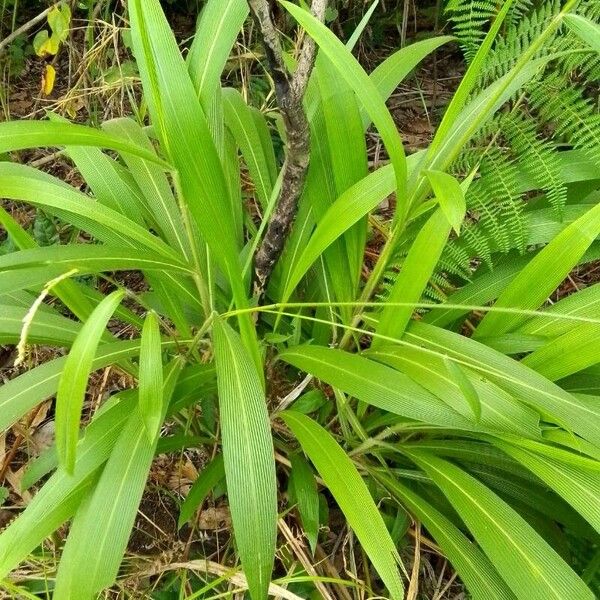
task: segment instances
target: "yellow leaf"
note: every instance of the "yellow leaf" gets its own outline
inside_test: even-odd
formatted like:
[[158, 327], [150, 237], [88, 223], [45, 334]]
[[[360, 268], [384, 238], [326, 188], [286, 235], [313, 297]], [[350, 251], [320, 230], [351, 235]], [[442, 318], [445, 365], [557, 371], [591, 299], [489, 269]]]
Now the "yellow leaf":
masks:
[[46, 96], [50, 95], [54, 87], [55, 80], [56, 76], [56, 72], [53, 66], [48, 63], [45, 68], [44, 72], [42, 76], [42, 93]]

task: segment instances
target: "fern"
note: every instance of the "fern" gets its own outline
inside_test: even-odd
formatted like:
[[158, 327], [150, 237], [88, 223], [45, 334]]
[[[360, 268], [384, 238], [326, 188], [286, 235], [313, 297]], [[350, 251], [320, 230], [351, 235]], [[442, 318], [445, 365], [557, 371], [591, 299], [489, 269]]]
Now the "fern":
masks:
[[[469, 218], [460, 236], [450, 241], [444, 251], [426, 298], [441, 299], [445, 291], [468, 279], [474, 265], [484, 261], [491, 269], [499, 256], [512, 251], [525, 252], [528, 233], [524, 213], [529, 199], [520, 195], [517, 184], [517, 167], [529, 173], [537, 182], [539, 191], [554, 210], [557, 221], [561, 219], [567, 196], [566, 183], [562, 180], [558, 152], [565, 148], [580, 148], [591, 160], [600, 161], [600, 116], [596, 89], [588, 83], [600, 80], [600, 57], [565, 28], [561, 28], [537, 52], [537, 57], [553, 57], [545, 71], [529, 83], [507, 107], [507, 111], [493, 119], [463, 151], [453, 166], [452, 171], [461, 178], [478, 167], [478, 175], [467, 195]], [[473, 95], [477, 95], [490, 84], [507, 73], [561, 9], [562, 0], [547, 0], [535, 3], [530, 0], [515, 0], [502, 29], [488, 56]], [[447, 0], [446, 13], [467, 61], [471, 60], [500, 6], [495, 0]], [[577, 13], [600, 23], [600, 2], [596, 0], [581, 0], [576, 9]], [[394, 281], [403, 260], [400, 250], [388, 274], [381, 293]]]
[[521, 112], [517, 112], [506, 116], [503, 120], [502, 127], [511, 146], [513, 155], [519, 157], [521, 168], [534, 176], [535, 180], [540, 182], [540, 188], [546, 193], [546, 197], [549, 203], [556, 211], [559, 219], [562, 215], [562, 210], [566, 202], [567, 188], [561, 178], [560, 164], [555, 144], [544, 138], [537, 132], [537, 122]]
[[495, 0], [450, 0], [447, 5], [446, 9], [453, 27], [455, 34], [459, 40], [464, 52], [466, 59], [470, 62], [482, 41], [485, 36], [485, 30], [488, 23], [494, 16], [497, 12], [498, 5]]
[[538, 110], [540, 118], [547, 122], [553, 123], [555, 127], [555, 136], [565, 144], [585, 151], [592, 160], [599, 161], [598, 150], [600, 146], [600, 114], [592, 101], [584, 97], [583, 90], [572, 84], [567, 77], [562, 77], [558, 74], [553, 74], [540, 83], [536, 90], [532, 90], [530, 97], [533, 106]]

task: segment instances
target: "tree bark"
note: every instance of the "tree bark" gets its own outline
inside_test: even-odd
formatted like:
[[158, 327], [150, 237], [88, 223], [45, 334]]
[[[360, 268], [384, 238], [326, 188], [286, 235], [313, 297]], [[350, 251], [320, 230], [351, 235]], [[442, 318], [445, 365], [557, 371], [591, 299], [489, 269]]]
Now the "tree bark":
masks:
[[[274, 25], [268, 0], [248, 0], [262, 38], [269, 67], [274, 83], [276, 99], [281, 112], [286, 134], [286, 154], [283, 170], [281, 189], [277, 202], [263, 239], [254, 257], [254, 268], [255, 272], [254, 293], [259, 297], [263, 295], [273, 269], [282, 251], [297, 211], [298, 202], [303, 190], [310, 159], [310, 129], [303, 106], [303, 100], [316, 57], [316, 44], [307, 34], [304, 38], [298, 58], [296, 70], [290, 74], [285, 66], [279, 33]], [[328, 0], [313, 0], [311, 10], [312, 14], [322, 22], [324, 18]]]

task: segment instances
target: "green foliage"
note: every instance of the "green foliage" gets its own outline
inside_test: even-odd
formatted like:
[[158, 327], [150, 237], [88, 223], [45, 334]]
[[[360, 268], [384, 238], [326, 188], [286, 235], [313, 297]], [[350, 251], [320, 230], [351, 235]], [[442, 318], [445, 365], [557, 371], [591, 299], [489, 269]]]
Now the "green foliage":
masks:
[[[529, 240], [528, 212], [532, 193], [525, 194], [519, 179], [524, 172], [535, 180], [546, 201], [554, 208], [557, 220], [561, 219], [568, 200], [566, 176], [560, 166], [559, 152], [567, 148], [578, 148], [594, 161], [600, 137], [600, 114], [594, 98], [594, 84], [600, 76], [600, 55], [568, 28], [563, 26], [552, 33], [534, 52], [539, 59], [554, 57], [513, 99], [504, 110], [476, 136], [455, 163], [453, 172], [465, 174], [476, 168], [479, 174], [467, 197], [467, 206], [474, 220], [464, 228], [463, 234], [446, 247], [436, 280], [438, 289], [451, 289], [456, 277], [467, 279], [473, 259], [482, 260], [493, 268], [492, 253], [524, 252]], [[474, 93], [507, 74], [523, 54], [533, 48], [542, 34], [561, 12], [561, 0], [534, 3], [527, 1], [514, 1], [509, 11], [506, 26], [502, 29], [484, 63]], [[446, 5], [446, 12], [468, 60], [472, 59], [485, 30], [498, 11], [498, 3], [451, 0]], [[596, 1], [583, 0], [574, 7], [578, 17], [584, 17], [597, 24], [600, 20], [600, 9]], [[444, 296], [429, 289], [429, 297], [440, 298]]]
[[[391, 56], [369, 76], [346, 45], [297, 4], [283, 4], [321, 48], [305, 100], [312, 142], [310, 167], [295, 223], [263, 300], [251, 299], [250, 262], [281, 182], [276, 122], [236, 91], [221, 88], [221, 72], [248, 13], [246, 0], [209, 1], [197, 31], [220, 30], [223, 36], [197, 35], [186, 63], [157, 0], [129, 2], [133, 44], [149, 118], [144, 124], [123, 118], [104, 123], [101, 130], [59, 121], [0, 123], [0, 153], [41, 146], [62, 146], [90, 188], [90, 196], [49, 175], [15, 162], [0, 162], [0, 195], [35, 206], [59, 229], [72, 226], [83, 233], [74, 240], [45, 247], [52, 228], [38, 225], [31, 236], [3, 209], [0, 220], [15, 248], [0, 255], [0, 343], [45, 344], [67, 349], [69, 354], [26, 370], [0, 387], [0, 429], [7, 430], [42, 401], [56, 395], [57, 445], [32, 464], [23, 484], [40, 486], [31, 503], [0, 535], [0, 578], [5, 578], [67, 521], [71, 523], [56, 576], [55, 598], [93, 599], [116, 579], [155, 454], [201, 443], [212, 457], [181, 508], [180, 527], [210, 495], [226, 495], [234, 529], [225, 564], [205, 589], [224, 594], [229, 583], [248, 588], [253, 600], [280, 593], [275, 577], [285, 571], [287, 584], [303, 583], [307, 594], [320, 594], [320, 582], [291, 566], [287, 547], [278, 541], [278, 525], [297, 514], [312, 551], [323, 542], [319, 526], [328, 520], [324, 497], [339, 507], [364, 554], [364, 577], [342, 581], [367, 596], [402, 598], [406, 574], [399, 554], [407, 514], [420, 521], [457, 570], [473, 598], [592, 598], [597, 561], [576, 550], [597, 547], [600, 458], [599, 349], [600, 286], [591, 286], [546, 309], [546, 300], [574, 267], [598, 259], [600, 168], [592, 105], [583, 92], [556, 93], [544, 103], [542, 90], [557, 89], [560, 79], [581, 72], [580, 92], [593, 70], [592, 50], [564, 55], [562, 23], [572, 1], [544, 21], [518, 57], [490, 74], [487, 68], [508, 32], [517, 30], [528, 3], [505, 4], [486, 35], [474, 38], [471, 64], [428, 149], [407, 157], [385, 100], [419, 62], [449, 38], [419, 42]], [[398, 198], [386, 241], [365, 282], [361, 277], [370, 217], [393, 192]], [[94, 412], [84, 400], [90, 374], [106, 365], [125, 373], [133, 388], [114, 395]], [[370, 172], [364, 133], [372, 123], [381, 136], [391, 162]], [[421, 301], [430, 281], [446, 285], [440, 272], [456, 275], [456, 291], [447, 299], [438, 289], [435, 303]], [[405, 257], [387, 303], [376, 297], [383, 278], [397, 256]], [[523, 108], [552, 121], [566, 114], [545, 138]], [[114, 272], [137, 271], [145, 283], [130, 290]], [[80, 280], [90, 273], [111, 283], [92, 289]], [[244, 202], [240, 181], [253, 201]]]

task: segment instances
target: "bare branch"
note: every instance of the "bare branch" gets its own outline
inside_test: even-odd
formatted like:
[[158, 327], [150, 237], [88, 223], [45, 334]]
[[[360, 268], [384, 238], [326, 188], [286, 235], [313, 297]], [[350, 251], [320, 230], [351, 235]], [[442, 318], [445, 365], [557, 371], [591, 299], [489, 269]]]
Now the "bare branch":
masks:
[[50, 6], [23, 25], [15, 30], [9, 35], [7, 37], [0, 41], [0, 54], [18, 37], [31, 29], [46, 18], [52, 9], [52, 6]]
[[[310, 157], [310, 130], [302, 102], [315, 61], [316, 47], [313, 40], [307, 35], [302, 44], [295, 71], [291, 75], [285, 67], [279, 34], [274, 26], [268, 0], [248, 0], [262, 37], [264, 46], [275, 87], [275, 93], [282, 116], [286, 133], [286, 159], [283, 167], [282, 184], [278, 200], [264, 237], [255, 255], [255, 293], [258, 297], [263, 294], [273, 268], [283, 249], [284, 244], [296, 214], [298, 202], [303, 190]], [[315, 17], [323, 21], [328, 0], [313, 0], [312, 12]]]
[[[316, 55], [316, 45], [313, 39], [309, 36], [305, 35], [298, 61], [297, 70], [295, 71], [292, 85], [294, 89], [294, 93], [303, 97], [313, 68]], [[320, 22], [324, 22], [327, 5], [327, 0], [313, 0], [311, 12]]]

